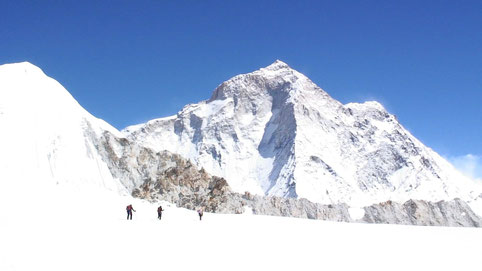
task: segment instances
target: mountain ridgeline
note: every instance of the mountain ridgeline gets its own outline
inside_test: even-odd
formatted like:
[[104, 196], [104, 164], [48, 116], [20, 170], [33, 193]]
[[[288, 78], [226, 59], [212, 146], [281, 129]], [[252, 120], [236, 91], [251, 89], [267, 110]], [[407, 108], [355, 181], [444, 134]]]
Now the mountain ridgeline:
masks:
[[189, 159], [211, 174], [225, 178], [234, 191], [241, 193], [247, 191], [254, 194], [292, 198], [305, 198], [311, 201], [325, 204], [346, 203], [352, 206], [364, 206], [389, 200], [404, 202], [411, 199], [419, 199], [435, 201], [459, 198], [470, 200], [479, 195], [472, 182], [460, 173], [448, 162], [415, 138], [389, 113], [377, 102], [341, 104], [303, 75], [279, 60], [271, 65], [254, 72], [233, 77], [219, 86], [209, 100], [185, 106], [176, 116], [149, 121], [145, 124], [129, 127], [123, 131], [130, 140], [157, 151], [168, 150]]
[[[123, 194], [128, 194], [154, 202], [164, 200], [189, 209], [204, 207], [206, 211], [225, 213], [251, 213], [352, 222], [387, 223], [423, 225], [481, 226], [482, 220], [470, 207], [482, 201], [481, 190], [437, 154], [422, 144], [398, 123], [397, 119], [376, 102], [341, 104], [303, 75], [280, 61], [254, 72], [237, 76], [221, 84], [208, 100], [186, 106], [175, 116], [154, 120], [119, 131], [85, 111], [62, 86], [29, 63], [12, 64], [0, 66], [0, 125], [6, 128], [2, 140], [1, 179], [12, 179], [26, 190], [31, 176], [50, 184], [89, 185]], [[28, 134], [31, 129], [36, 131], [35, 137]]]

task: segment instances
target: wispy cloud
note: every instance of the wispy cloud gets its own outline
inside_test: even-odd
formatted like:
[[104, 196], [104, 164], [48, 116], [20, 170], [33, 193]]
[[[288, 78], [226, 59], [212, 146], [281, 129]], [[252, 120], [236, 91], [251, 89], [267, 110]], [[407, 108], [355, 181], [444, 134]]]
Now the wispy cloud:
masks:
[[466, 175], [478, 181], [482, 182], [482, 156], [478, 155], [468, 154], [466, 155], [454, 157], [450, 157], [448, 158], [451, 163], [460, 171]]

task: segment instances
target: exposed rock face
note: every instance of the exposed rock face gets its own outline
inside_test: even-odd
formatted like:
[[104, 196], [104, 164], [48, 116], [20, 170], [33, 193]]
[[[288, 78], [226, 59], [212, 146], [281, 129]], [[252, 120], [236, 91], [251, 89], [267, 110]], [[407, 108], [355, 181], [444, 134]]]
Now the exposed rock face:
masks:
[[428, 202], [420, 200], [410, 200], [402, 204], [388, 201], [380, 204], [365, 207], [365, 215], [362, 220], [369, 223], [379, 223], [402, 224], [414, 225], [435, 226], [467, 226], [480, 227], [482, 222], [481, 218], [476, 215], [467, 204], [459, 199], [455, 199], [451, 201]]
[[198, 169], [189, 161], [176, 154], [167, 151], [157, 152], [137, 145], [124, 138], [119, 138], [106, 131], [96, 142], [96, 148], [103, 156], [114, 177], [120, 180], [131, 191], [133, 196], [152, 201], [166, 200], [184, 208], [193, 209], [203, 206], [207, 212], [239, 213], [243, 211], [241, 201], [232, 200], [236, 197], [229, 197], [233, 194], [225, 179], [207, 174], [203, 169]]
[[293, 217], [313, 219], [317, 219], [344, 222], [352, 222], [354, 221], [350, 216], [348, 210], [349, 206], [345, 204], [331, 204], [327, 205], [311, 202], [305, 199], [283, 198], [277, 197], [255, 196], [249, 196], [245, 195], [243, 198], [252, 209], [253, 214], [268, 215]]

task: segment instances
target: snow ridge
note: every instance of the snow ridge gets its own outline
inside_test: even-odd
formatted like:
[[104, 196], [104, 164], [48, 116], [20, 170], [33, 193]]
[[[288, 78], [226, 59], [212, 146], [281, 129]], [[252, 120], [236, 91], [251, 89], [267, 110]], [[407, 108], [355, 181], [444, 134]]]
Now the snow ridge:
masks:
[[3, 152], [0, 156], [0, 177], [4, 181], [2, 190], [9, 194], [8, 197], [15, 197], [17, 193], [25, 193], [25, 191], [35, 191], [34, 187], [44, 187], [40, 191], [47, 186], [67, 185], [81, 189], [92, 186], [119, 193], [127, 193], [125, 187], [117, 180], [113, 178], [107, 165], [98, 154], [91, 138], [85, 136], [86, 132], [96, 136], [105, 131], [121, 136], [120, 132], [105, 122], [94, 117], [81, 107], [65, 88], [53, 79], [45, 75], [41, 69], [27, 62], [14, 64], [0, 65], [0, 126], [3, 130], [0, 134], [0, 148]]

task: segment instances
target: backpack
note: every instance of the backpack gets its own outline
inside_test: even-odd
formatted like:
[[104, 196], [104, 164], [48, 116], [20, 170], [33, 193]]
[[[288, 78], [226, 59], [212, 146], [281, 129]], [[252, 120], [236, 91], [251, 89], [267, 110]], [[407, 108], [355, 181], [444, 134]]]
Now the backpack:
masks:
[[128, 211], [132, 210], [132, 206], [130, 205], [129, 204], [126, 208], [127, 212]]

